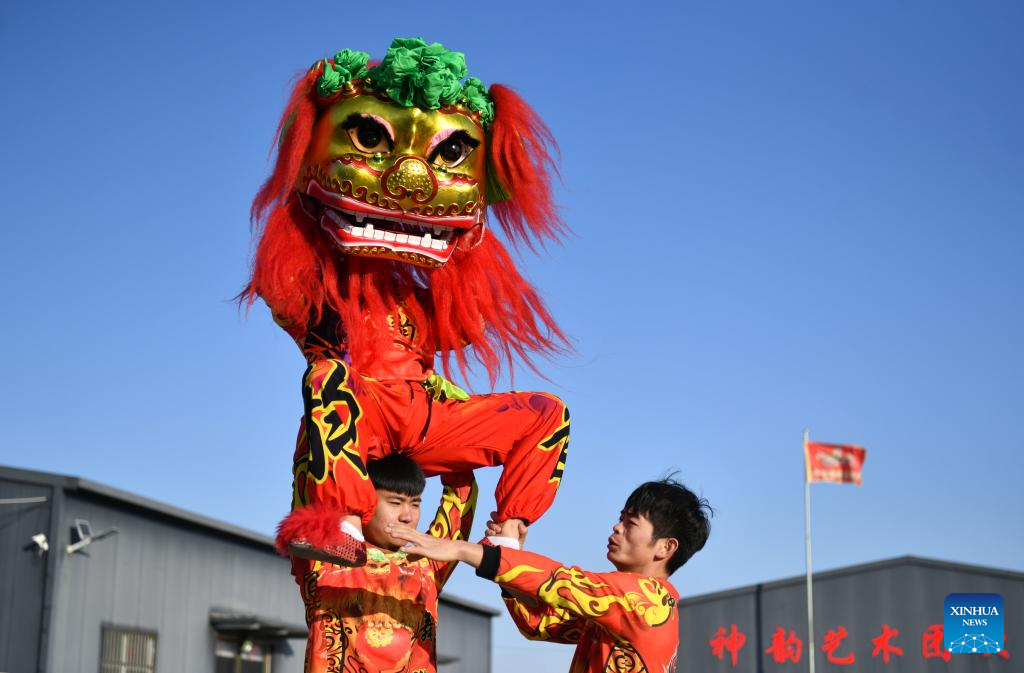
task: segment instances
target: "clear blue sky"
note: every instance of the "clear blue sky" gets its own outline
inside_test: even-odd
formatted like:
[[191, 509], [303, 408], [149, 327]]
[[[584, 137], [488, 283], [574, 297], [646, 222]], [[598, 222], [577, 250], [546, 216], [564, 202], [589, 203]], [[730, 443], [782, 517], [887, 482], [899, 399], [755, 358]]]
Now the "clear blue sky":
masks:
[[[1014, 2], [858, 2], [854, 3], [631, 3], [612, 7], [548, 3], [386, 3], [367, 13], [346, 3], [5, 3], [0, 10], [0, 266], [4, 327], [0, 343], [0, 463], [84, 476], [269, 534], [288, 506], [292, 444], [299, 411], [300, 353], [260, 307], [245, 319], [230, 301], [246, 279], [249, 258], [248, 203], [268, 170], [267, 152], [292, 73], [345, 46], [381, 56], [392, 36], [421, 36], [466, 52], [472, 75], [516, 86], [550, 124], [562, 149], [560, 203], [574, 236], [523, 264], [576, 344], [576, 355], [542, 366], [552, 384], [520, 371], [518, 389], [549, 389], [567, 399], [573, 414], [572, 448], [560, 498], [531, 534], [531, 547], [568, 562], [603, 570], [604, 540], [624, 497], [635, 484], [674, 468], [718, 509], [710, 544], [674, 578], [685, 596], [803, 572], [802, 429], [817, 439], [858, 443], [868, 448], [864, 487], [814, 487], [816, 566], [823, 569], [908, 553], [1024, 571], [1024, 353], [1024, 271], [1024, 6]], [[496, 628], [496, 671], [566, 669], [568, 650], [520, 641], [505, 619]], [[452, 590], [495, 606], [497, 592], [462, 569]], [[484, 493], [492, 490], [497, 472], [481, 473]]]

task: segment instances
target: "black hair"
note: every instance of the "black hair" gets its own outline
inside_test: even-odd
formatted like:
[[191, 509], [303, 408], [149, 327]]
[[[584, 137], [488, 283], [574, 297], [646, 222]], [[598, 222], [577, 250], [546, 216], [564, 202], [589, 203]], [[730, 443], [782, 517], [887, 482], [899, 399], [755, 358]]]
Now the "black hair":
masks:
[[653, 539], [674, 538], [678, 540], [679, 548], [667, 561], [667, 571], [671, 575], [705, 545], [710, 533], [710, 518], [714, 513], [707, 500], [697, 495], [675, 480], [671, 475], [662, 480], [646, 482], [635, 489], [627, 499], [623, 511], [629, 515], [646, 517], [653, 525]]
[[391, 454], [383, 458], [368, 463], [368, 470], [371, 481], [375, 489], [389, 491], [409, 496], [421, 496], [425, 487], [425, 477], [423, 471], [417, 463], [408, 457], [400, 454]]

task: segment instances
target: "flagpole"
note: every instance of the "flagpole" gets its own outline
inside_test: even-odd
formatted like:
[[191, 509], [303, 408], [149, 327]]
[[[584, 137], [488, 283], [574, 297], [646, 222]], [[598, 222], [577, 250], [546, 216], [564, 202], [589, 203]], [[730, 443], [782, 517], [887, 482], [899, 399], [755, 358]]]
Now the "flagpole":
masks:
[[808, 457], [809, 430], [805, 429], [803, 439], [805, 458], [805, 537], [806, 559], [806, 584], [808, 627], [808, 649], [809, 673], [815, 673], [815, 655], [813, 621], [812, 561], [811, 542], [811, 513], [810, 480]]

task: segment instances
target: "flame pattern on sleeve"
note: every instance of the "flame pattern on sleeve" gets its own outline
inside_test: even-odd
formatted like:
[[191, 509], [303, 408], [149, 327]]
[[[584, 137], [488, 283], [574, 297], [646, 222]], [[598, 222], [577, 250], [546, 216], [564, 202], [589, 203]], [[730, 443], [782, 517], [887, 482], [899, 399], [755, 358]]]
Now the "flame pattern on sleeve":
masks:
[[542, 604], [534, 607], [528, 606], [525, 602], [512, 597], [506, 597], [505, 601], [508, 612], [519, 630], [525, 637], [531, 640], [553, 642], [567, 644], [574, 644], [579, 641], [582, 627], [577, 617], [566, 610]]
[[506, 599], [506, 607], [521, 633], [529, 639], [577, 644], [572, 673], [674, 671], [678, 644], [678, 594], [667, 580], [621, 572], [596, 573], [565, 565], [531, 552], [502, 548], [496, 582], [515, 596]]
[[[477, 484], [471, 472], [442, 475], [443, 492], [439, 506], [427, 533], [435, 537], [453, 540], [467, 540], [471, 532], [478, 492]], [[431, 562], [434, 567], [434, 580], [439, 593], [456, 567], [456, 562]]]

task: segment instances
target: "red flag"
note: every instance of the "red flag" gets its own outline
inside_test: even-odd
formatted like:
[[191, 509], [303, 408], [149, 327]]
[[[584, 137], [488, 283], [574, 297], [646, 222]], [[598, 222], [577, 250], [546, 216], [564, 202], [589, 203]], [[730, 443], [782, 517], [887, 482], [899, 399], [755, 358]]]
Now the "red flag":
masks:
[[850, 483], [858, 485], [862, 484], [862, 469], [866, 454], [866, 450], [862, 447], [851, 445], [830, 444], [818, 442], [805, 441], [806, 480], [811, 483], [817, 482]]

